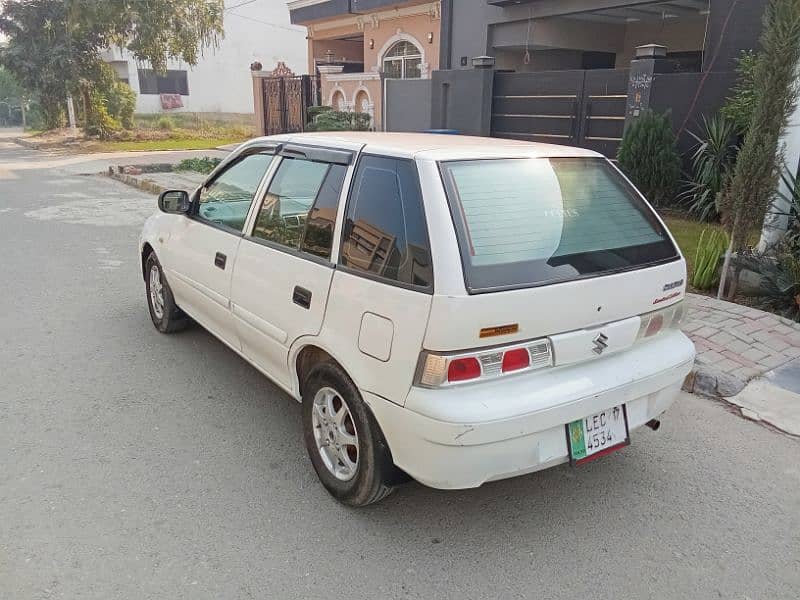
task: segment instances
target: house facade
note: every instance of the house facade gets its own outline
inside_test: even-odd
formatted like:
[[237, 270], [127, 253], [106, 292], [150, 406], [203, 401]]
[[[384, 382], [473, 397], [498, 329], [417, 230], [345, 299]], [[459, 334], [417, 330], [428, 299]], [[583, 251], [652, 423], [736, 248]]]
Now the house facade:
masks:
[[308, 73], [320, 73], [322, 103], [340, 110], [370, 113], [375, 128], [381, 128], [383, 102], [383, 79], [429, 79], [433, 71], [439, 68], [441, 36], [441, 3], [419, 0], [400, 2], [396, 0], [296, 0], [288, 2], [292, 23], [308, 27]]
[[166, 74], [156, 73], [146, 65], [139, 64], [128, 52], [115, 48], [106, 49], [104, 58], [115, 70], [119, 78], [128, 83], [137, 95], [136, 112], [141, 114], [185, 112], [253, 114], [254, 102], [249, 65], [254, 62], [262, 62], [264, 69], [271, 70], [283, 61], [292, 71], [303, 73], [307, 64], [306, 28], [290, 24], [288, 7], [282, 2], [274, 1], [243, 2], [239, 0], [225, 0], [224, 25], [225, 35], [218, 48], [204, 48], [197, 65], [191, 66], [174, 61], [170, 62]]
[[636, 47], [646, 44], [658, 44], [668, 47], [668, 57], [676, 64], [676, 70], [695, 72], [710, 68], [713, 62], [715, 70], [730, 70], [741, 49], [757, 47], [761, 20], [766, 0], [586, 0], [442, 0], [442, 10], [445, 30], [441, 66], [447, 69], [469, 68], [470, 57], [488, 54], [496, 58], [496, 68], [521, 72], [556, 70], [626, 68], [634, 57]]

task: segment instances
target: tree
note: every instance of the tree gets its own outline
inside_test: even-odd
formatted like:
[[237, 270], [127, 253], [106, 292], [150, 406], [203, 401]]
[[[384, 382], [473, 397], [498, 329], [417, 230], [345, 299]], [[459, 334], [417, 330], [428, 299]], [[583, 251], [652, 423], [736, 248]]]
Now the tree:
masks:
[[179, 60], [192, 65], [196, 64], [204, 48], [217, 46], [223, 34], [223, 0], [52, 0], [6, 0], [0, 15], [0, 31], [7, 36], [7, 47], [0, 50], [0, 63], [13, 73], [25, 89], [38, 92], [47, 127], [56, 127], [63, 121], [63, 100], [69, 93], [81, 98], [87, 123], [102, 121], [108, 94], [108, 80], [100, 54], [104, 49], [115, 46], [128, 49], [137, 61], [148, 63], [157, 71], [165, 72], [168, 60]]
[[[770, 0], [765, 12], [760, 52], [753, 70], [755, 87], [759, 92], [753, 107], [753, 114], [731, 178], [721, 193], [720, 202], [725, 224], [730, 232], [730, 244], [725, 260], [718, 296], [723, 295], [731, 254], [745, 249], [751, 229], [761, 224], [774, 196], [782, 160], [778, 150], [779, 138], [794, 108], [797, 98], [797, 69], [800, 62], [800, 0]], [[735, 292], [735, 286], [731, 286], [730, 296]]]

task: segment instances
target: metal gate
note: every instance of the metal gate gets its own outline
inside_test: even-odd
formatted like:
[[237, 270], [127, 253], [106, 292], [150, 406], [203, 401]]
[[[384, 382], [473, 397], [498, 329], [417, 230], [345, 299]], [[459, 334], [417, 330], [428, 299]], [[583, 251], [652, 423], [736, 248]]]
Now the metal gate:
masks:
[[264, 98], [264, 121], [265, 135], [272, 135], [284, 133], [295, 133], [304, 131], [307, 123], [307, 113], [308, 107], [313, 105], [318, 86], [314, 86], [311, 77], [307, 75], [286, 77], [269, 77], [261, 79]]
[[628, 70], [582, 70], [578, 71], [555, 71], [531, 73], [495, 73], [491, 129], [493, 137], [519, 139], [583, 147], [597, 151], [611, 158], [615, 157], [624, 130], [628, 84]]

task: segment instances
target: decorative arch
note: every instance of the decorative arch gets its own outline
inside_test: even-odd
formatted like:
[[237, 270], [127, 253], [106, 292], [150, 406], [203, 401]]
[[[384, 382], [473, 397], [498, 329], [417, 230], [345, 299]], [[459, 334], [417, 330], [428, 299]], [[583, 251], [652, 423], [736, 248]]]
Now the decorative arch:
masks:
[[[362, 85], [355, 90], [353, 98], [353, 110], [357, 112], [367, 113], [370, 117], [371, 122], [374, 122], [374, 104], [369, 91], [365, 86]], [[365, 98], [366, 100], [363, 106], [360, 101]]]
[[369, 112], [366, 110], [361, 111], [362, 107], [359, 105], [359, 101], [360, 97], [366, 97], [366, 108], [371, 108], [374, 104], [369, 91], [366, 87], [362, 85], [355, 90], [354, 97], [354, 105], [356, 110], [363, 112]]
[[388, 51], [397, 43], [401, 41], [405, 41], [411, 43], [419, 50], [421, 57], [421, 71], [420, 76], [424, 79], [428, 78], [429, 72], [429, 66], [426, 55], [425, 46], [417, 39], [413, 36], [398, 29], [395, 35], [391, 36], [383, 45], [377, 55], [377, 63], [376, 67], [377, 72], [382, 72], [384, 58]]
[[[328, 103], [328, 105], [332, 107], [338, 111], [342, 111], [346, 110], [347, 97], [345, 92], [340, 86], [336, 85], [331, 91]], [[337, 96], [340, 100], [338, 104], [336, 104]]]

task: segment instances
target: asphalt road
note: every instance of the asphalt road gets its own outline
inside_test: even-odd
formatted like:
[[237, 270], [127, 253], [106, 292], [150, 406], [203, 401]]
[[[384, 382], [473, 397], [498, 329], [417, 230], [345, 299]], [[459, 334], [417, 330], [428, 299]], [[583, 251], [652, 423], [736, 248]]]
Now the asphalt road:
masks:
[[792, 598], [800, 597], [800, 442], [731, 414], [723, 405], [686, 395], [670, 410], [659, 432], [639, 431], [628, 449], [578, 470], [562, 467], [464, 492], [440, 492], [410, 483], [376, 506], [356, 511], [337, 505], [318, 484], [302, 444], [299, 406], [243, 361], [199, 328], [173, 336], [159, 335], [149, 322], [135, 248], [139, 225], [155, 205], [154, 198], [104, 178], [75, 174], [37, 154], [0, 142], [0, 550], [0, 598], [178, 599], [299, 598], [592, 598]]

